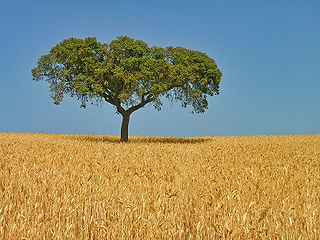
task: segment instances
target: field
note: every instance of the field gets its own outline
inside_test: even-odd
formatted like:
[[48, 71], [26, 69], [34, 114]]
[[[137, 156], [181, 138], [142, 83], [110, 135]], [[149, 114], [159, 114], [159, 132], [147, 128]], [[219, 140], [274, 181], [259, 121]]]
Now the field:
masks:
[[177, 138], [131, 137], [129, 143], [118, 143], [118, 137], [109, 136], [34, 134], [0, 133], [0, 239], [173, 239], [320, 239], [320, 135], [228, 137]]

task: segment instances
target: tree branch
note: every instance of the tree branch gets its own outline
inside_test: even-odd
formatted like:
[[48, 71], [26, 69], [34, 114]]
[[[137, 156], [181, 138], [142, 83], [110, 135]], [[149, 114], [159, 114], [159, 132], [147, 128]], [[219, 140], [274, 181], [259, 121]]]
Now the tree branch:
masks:
[[149, 94], [145, 100], [144, 98], [144, 94], [142, 97], [142, 101], [138, 104], [130, 108], [126, 111], [129, 115], [130, 114], [135, 111], [145, 106], [146, 104], [151, 102], [155, 100], [157, 98], [155, 97], [150, 97], [150, 96]]
[[114, 105], [115, 105], [114, 101], [112, 97], [104, 93], [102, 95], [105, 100], [106, 101], [111, 104]]
[[108, 95], [105, 93], [103, 93], [103, 96], [106, 101], [107, 102], [115, 106], [116, 106], [117, 110], [120, 114], [125, 115], [127, 112], [126, 111], [121, 105], [120, 101], [118, 99]]
[[117, 108], [118, 112], [122, 115], [127, 115], [127, 111], [121, 106], [121, 102], [116, 98], [114, 98], [114, 104]]

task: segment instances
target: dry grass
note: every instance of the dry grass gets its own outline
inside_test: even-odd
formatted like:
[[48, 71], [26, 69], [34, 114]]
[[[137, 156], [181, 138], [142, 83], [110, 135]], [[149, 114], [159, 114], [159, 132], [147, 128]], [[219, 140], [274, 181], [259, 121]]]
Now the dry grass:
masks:
[[27, 134], [1, 133], [0, 138], [0, 239], [175, 239], [317, 239], [320, 235], [320, 135], [298, 136], [217, 137], [191, 138], [154, 138], [132, 137], [130, 143], [118, 143], [118, 137], [103, 136]]

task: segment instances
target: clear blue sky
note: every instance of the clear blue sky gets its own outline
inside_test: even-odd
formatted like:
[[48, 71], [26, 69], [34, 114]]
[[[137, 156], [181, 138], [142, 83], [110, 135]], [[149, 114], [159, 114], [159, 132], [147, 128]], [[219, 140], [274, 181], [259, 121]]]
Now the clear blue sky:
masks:
[[191, 115], [189, 109], [182, 109], [179, 103], [171, 104], [166, 101], [160, 113], [150, 106], [133, 113], [129, 127], [129, 135], [154, 136], [189, 136], [299, 134], [320, 134], [320, 0], [298, 1], [257, 1], [219, 0], [203, 1], [199, 0], [143, 1], [34, 1], [0, 0], [0, 128], [0, 132], [29, 132], [119, 135], [121, 118], [109, 104], [104, 104], [101, 108], [89, 105], [87, 109], [80, 109], [80, 102], [67, 96], [60, 106], [55, 106], [49, 96], [48, 85], [44, 82], [34, 82], [30, 72], [41, 55], [45, 54], [55, 45], [64, 39], [71, 37], [83, 38], [94, 36], [101, 42], [109, 42], [121, 34], [147, 42], [151, 46], [180, 46], [205, 52], [216, 61], [223, 73], [220, 95], [209, 98], [209, 108], [205, 114]]

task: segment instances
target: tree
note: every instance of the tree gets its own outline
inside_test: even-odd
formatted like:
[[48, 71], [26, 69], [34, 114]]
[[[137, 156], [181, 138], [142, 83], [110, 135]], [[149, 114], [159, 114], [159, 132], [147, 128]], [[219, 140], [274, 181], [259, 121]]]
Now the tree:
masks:
[[193, 113], [202, 113], [208, 108], [207, 95], [212, 96], [219, 93], [219, 85], [222, 75], [214, 60], [204, 53], [180, 47], [149, 47], [145, 42], [124, 36], [120, 36], [109, 44], [102, 44], [94, 38], [81, 39], [77, 38], [71, 38], [64, 40], [52, 48], [49, 53], [40, 57], [37, 66], [32, 70], [33, 80], [46, 80], [50, 85], [51, 96], [55, 104], [60, 104], [65, 94], [69, 94], [81, 101], [81, 107], [85, 107], [88, 102], [100, 104], [104, 101], [115, 106], [117, 113], [121, 114], [123, 118], [121, 129], [121, 141], [128, 141], [128, 126], [131, 114], [149, 103], [153, 105], [157, 110], [161, 109], [163, 97], [167, 98], [172, 101], [181, 101], [182, 107], [193, 106]]

